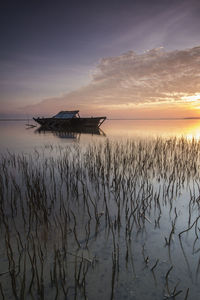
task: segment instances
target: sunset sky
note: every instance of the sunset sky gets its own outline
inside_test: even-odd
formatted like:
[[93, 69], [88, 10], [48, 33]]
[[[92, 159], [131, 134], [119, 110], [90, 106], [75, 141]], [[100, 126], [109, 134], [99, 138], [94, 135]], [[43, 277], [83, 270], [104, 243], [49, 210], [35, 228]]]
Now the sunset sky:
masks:
[[79, 109], [82, 116], [95, 115], [104, 115], [110, 118], [165, 118], [200, 117], [200, 0], [194, 0], [112, 0], [108, 1], [84, 0], [62, 1], [31, 0], [27, 1], [7, 0], [0, 3], [0, 32], [1, 36], [0, 57], [0, 117], [52, 115], [61, 110], [71, 110]]

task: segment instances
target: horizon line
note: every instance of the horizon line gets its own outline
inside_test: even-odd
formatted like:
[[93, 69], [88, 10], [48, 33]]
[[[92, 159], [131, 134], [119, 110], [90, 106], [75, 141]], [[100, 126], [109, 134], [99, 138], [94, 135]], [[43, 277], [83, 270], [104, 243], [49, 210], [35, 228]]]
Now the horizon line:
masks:
[[[131, 120], [135, 121], [144, 120], [196, 120], [200, 119], [200, 117], [181, 117], [177, 118], [175, 117], [173, 118], [107, 118], [107, 120]], [[29, 118], [0, 118], [0, 121], [29, 121], [33, 119], [31, 118], [32, 119]]]

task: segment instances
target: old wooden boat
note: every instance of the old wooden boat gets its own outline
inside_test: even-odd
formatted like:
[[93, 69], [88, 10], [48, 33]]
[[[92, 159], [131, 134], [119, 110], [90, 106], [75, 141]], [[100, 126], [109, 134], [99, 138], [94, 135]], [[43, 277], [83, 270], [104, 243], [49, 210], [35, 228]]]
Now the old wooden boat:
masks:
[[99, 128], [101, 125], [106, 119], [106, 117], [80, 117], [79, 112], [78, 110], [74, 111], [61, 111], [53, 117], [47, 118], [42, 117], [34, 118], [32, 119], [38, 123], [44, 128], [56, 130], [57, 129], [75, 128], [79, 128], [90, 127]]

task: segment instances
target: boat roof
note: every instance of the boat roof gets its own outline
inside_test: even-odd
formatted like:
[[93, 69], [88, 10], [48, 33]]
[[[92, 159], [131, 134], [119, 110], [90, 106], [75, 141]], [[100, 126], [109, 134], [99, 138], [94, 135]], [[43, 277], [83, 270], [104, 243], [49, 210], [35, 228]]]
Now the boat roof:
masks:
[[69, 119], [67, 118], [72, 118], [76, 116], [76, 114], [80, 111], [78, 110], [74, 111], [61, 111], [57, 114], [54, 116], [52, 117], [55, 118], [60, 118], [65, 119], [65, 118]]

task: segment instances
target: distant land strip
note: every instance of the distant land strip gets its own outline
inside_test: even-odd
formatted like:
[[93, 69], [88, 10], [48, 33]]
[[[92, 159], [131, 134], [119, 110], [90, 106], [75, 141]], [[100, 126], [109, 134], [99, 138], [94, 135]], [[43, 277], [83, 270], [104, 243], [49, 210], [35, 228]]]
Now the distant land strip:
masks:
[[[142, 120], [199, 120], [200, 118], [200, 117], [185, 117], [181, 118], [129, 118], [127, 119], [123, 118], [107, 118], [107, 120], [133, 120], [137, 121]], [[32, 122], [32, 117], [31, 119], [23, 118], [0, 118], [0, 121], [27, 121], [27, 122], [31, 120]]]
[[184, 117], [180, 118], [130, 118], [126, 119], [122, 118], [118, 118], [106, 119], [109, 120], [194, 120], [192, 119], [196, 120], [195, 119], [199, 120], [200, 118], [200, 117]]
[[116, 119], [118, 118], [112, 119], [108, 119], [106, 120], [118, 121], [122, 120], [129, 121], [127, 120], [132, 121], [130, 120], [135, 121], [153, 121], [168, 120], [200, 120], [200, 117], [189, 117], [185, 118], [141, 118], [123, 119], [120, 118]]

